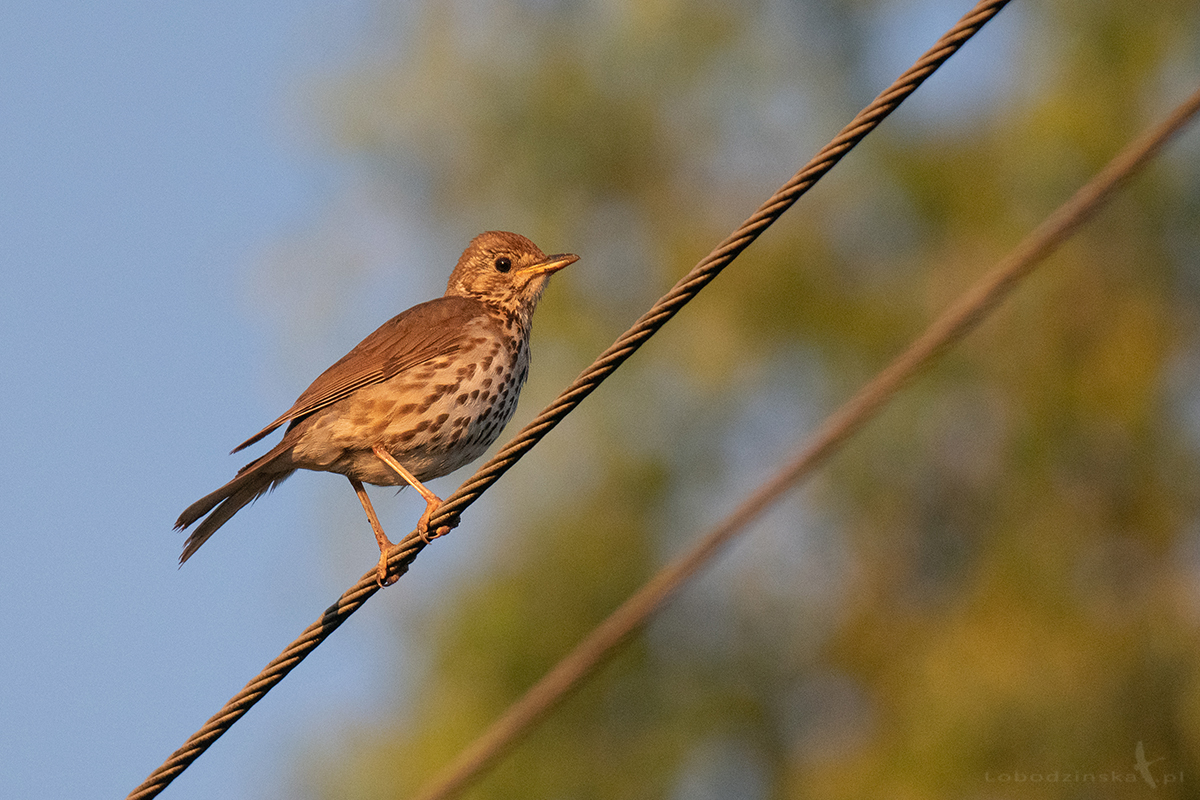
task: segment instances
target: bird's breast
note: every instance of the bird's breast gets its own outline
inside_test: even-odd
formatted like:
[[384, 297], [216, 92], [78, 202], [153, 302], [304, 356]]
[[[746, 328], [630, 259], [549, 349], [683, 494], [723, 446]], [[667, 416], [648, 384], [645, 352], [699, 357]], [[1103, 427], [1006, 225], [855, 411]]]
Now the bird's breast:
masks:
[[465, 338], [457, 353], [440, 357], [375, 385], [362, 388], [319, 413], [295, 448], [294, 459], [311, 462], [300, 466], [337, 472], [377, 485], [400, 485], [405, 482], [370, 451], [373, 444], [382, 445], [421, 482], [447, 474], [477, 458], [495, 441], [515, 410], [530, 364], [527, 338], [481, 334]]

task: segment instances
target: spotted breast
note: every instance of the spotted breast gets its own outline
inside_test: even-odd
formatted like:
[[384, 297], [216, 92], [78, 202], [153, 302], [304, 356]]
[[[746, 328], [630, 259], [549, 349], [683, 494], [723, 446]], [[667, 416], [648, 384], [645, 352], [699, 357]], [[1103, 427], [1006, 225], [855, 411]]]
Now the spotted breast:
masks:
[[292, 460], [300, 468], [336, 472], [375, 485], [403, 485], [407, 481], [377, 458], [366, 443], [382, 445], [421, 482], [447, 474], [477, 458], [494, 442], [513, 415], [529, 366], [528, 330], [506, 331], [508, 321], [486, 311], [472, 317], [463, 327], [461, 340], [454, 355], [447, 355], [355, 393], [354, 398], [334, 405], [324, 412], [296, 424]]

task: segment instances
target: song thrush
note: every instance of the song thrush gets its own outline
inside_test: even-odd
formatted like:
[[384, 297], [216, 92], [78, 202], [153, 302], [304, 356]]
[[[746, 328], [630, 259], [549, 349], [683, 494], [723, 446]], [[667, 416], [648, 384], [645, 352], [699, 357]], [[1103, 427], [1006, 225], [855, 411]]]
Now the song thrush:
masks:
[[[444, 296], [412, 307], [387, 322], [316, 379], [287, 412], [232, 451], [238, 452], [288, 422], [282, 441], [267, 453], [243, 467], [233, 480], [189, 506], [178, 519], [175, 529], [183, 529], [204, 518], [186, 540], [180, 565], [240, 509], [300, 469], [341, 473], [349, 479], [374, 531], [381, 553], [376, 575], [381, 585], [389, 584], [386, 553], [391, 544], [378, 521], [362, 483], [390, 486], [412, 484], [427, 502], [417, 530], [427, 538], [429, 519], [442, 501], [421, 483], [449, 473], [481, 455], [511, 418], [528, 371], [531, 317], [551, 274], [579, 259], [573, 254], [546, 255], [526, 237], [492, 230], [473, 238], [453, 270]], [[450, 530], [442, 526], [434, 536]]]

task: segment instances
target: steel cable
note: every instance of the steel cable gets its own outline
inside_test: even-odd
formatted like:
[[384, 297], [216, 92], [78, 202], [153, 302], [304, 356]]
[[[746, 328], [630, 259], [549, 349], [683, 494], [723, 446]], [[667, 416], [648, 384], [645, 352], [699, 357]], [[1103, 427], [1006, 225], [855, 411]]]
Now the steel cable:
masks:
[[1129, 145], [1089, 182], [1024, 239], [1004, 260], [967, 290], [906, 349], [827, 419], [796, 456], [680, 557], [662, 569], [616, 609], [467, 747], [417, 795], [416, 800], [445, 800], [460, 793], [598, 667], [682, 587], [789, 490], [794, 488], [879, 411], [912, 377], [974, 328], [1080, 225], [1093, 215], [1124, 180], [1140, 168], [1200, 111], [1200, 94], [1198, 90], [1166, 119]]
[[[673, 316], [913, 92], [918, 86], [1003, 8], [1010, 0], [982, 0], [910, 68], [863, 110], [749, 218], [698, 263], [587, 368], [578, 378], [442, 504], [429, 523], [432, 530], [453, 523], [459, 515]], [[374, 568], [349, 589], [276, 658], [128, 795], [129, 800], [148, 800], [158, 794], [379, 589]], [[414, 530], [392, 548], [387, 557], [391, 574], [402, 575], [426, 544]]]

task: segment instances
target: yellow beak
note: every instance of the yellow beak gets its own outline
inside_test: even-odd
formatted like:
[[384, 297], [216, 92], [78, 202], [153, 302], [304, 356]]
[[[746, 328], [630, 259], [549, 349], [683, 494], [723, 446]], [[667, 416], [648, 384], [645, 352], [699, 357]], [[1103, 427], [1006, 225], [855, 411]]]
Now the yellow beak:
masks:
[[579, 256], [574, 254], [556, 254], [547, 257], [542, 261], [523, 268], [521, 272], [532, 275], [549, 274], [557, 271], [579, 260]]

